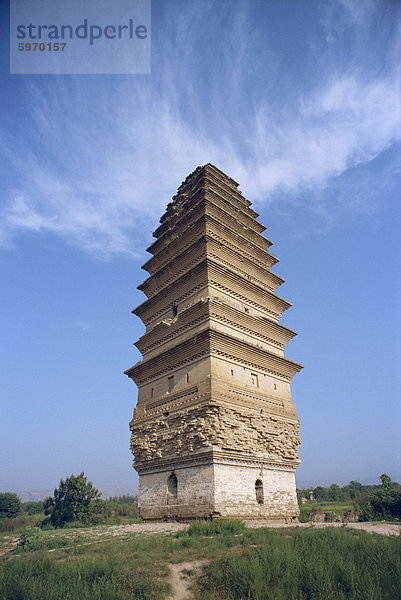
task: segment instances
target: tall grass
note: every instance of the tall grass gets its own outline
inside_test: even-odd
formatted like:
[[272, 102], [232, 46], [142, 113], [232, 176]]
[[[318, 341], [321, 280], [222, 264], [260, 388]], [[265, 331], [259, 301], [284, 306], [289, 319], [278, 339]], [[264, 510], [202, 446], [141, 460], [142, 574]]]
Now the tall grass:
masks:
[[41, 538], [42, 550], [38, 551], [19, 549], [0, 558], [0, 600], [6, 600], [152, 600], [164, 600], [168, 594], [168, 564], [208, 558], [210, 562], [196, 585], [196, 600], [401, 600], [401, 539], [387, 538], [344, 528], [314, 529], [310, 528], [246, 529], [242, 523], [214, 520], [193, 523], [185, 534], [176, 535], [126, 534], [122, 537], [105, 538], [93, 536], [90, 530], [80, 532], [77, 539], [73, 531], [44, 532]]
[[134, 599], [149, 600], [155, 600], [159, 598], [159, 586], [154, 584], [152, 578], [119, 571], [117, 561], [112, 556], [95, 558], [81, 562], [56, 562], [48, 555], [36, 553], [31, 556], [23, 558], [19, 557], [9, 562], [3, 572], [0, 587], [0, 598], [10, 600], [65, 600], [66, 598], [80, 600], [130, 600]]
[[252, 538], [257, 547], [252, 549], [248, 546], [244, 552], [212, 561], [199, 581], [197, 598], [204, 600], [244, 600], [249, 598], [253, 600], [327, 600], [331, 599], [350, 600], [401, 600], [401, 540], [393, 538], [381, 538], [364, 533], [329, 528], [322, 530], [295, 530], [277, 531], [264, 529], [253, 533]]
[[230, 534], [234, 535], [242, 533], [245, 531], [245, 523], [241, 520], [225, 518], [218, 518], [220, 519], [198, 520], [191, 523], [187, 530], [184, 530], [177, 533], [177, 537], [183, 537], [190, 536], [188, 537], [204, 536], [225, 535]]
[[158, 566], [143, 560], [133, 545], [127, 545], [120, 541], [98, 543], [56, 551], [51, 553], [40, 551], [29, 552], [0, 562], [0, 600], [155, 600], [159, 600], [165, 597], [169, 587], [159, 579], [161, 574], [166, 575]]
[[14, 518], [5, 518], [0, 520], [0, 532], [12, 532], [21, 528], [29, 526], [37, 526], [41, 521], [42, 515], [29, 515], [25, 513], [21, 513], [21, 514]]

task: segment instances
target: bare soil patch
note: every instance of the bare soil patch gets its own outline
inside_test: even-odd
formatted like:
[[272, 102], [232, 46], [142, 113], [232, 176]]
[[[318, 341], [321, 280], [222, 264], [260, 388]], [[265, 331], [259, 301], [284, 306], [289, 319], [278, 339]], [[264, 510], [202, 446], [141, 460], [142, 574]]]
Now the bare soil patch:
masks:
[[247, 526], [252, 528], [265, 527], [275, 528], [290, 527], [312, 527], [316, 528], [337, 527], [344, 527], [363, 530], [369, 533], [375, 533], [388, 536], [401, 536], [401, 523], [400, 525], [383, 522], [350, 522], [345, 524], [336, 522], [332, 523], [323, 523], [319, 522], [313, 523], [293, 523], [289, 524], [269, 523], [255, 522], [251, 522], [247, 523]]
[[401, 536], [401, 525], [385, 523], [386, 522], [371, 522], [367, 523], [361, 522], [356, 522], [354, 523], [349, 523], [348, 526], [350, 528], [357, 529], [361, 529], [370, 533], [375, 533], [388, 536]]
[[196, 560], [175, 564], [169, 564], [168, 566], [170, 570], [170, 582], [172, 589], [171, 596], [172, 600], [190, 600], [193, 598], [193, 594], [190, 588], [195, 578], [198, 577], [203, 566], [209, 562], [208, 560]]

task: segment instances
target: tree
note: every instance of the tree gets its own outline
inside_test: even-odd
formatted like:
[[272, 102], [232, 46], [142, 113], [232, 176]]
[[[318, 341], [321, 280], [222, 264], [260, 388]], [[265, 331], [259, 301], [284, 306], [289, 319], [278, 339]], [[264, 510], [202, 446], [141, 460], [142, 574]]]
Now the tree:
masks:
[[6, 492], [8, 493], [0, 493], [0, 519], [5, 518], [13, 518], [17, 516], [20, 512], [21, 508], [21, 501], [19, 497], [14, 493]]
[[341, 491], [338, 485], [339, 484], [334, 483], [330, 485], [328, 492], [328, 498], [333, 501], [339, 501], [341, 497]]
[[53, 525], [57, 527], [62, 527], [66, 522], [77, 521], [88, 522], [95, 509], [101, 494], [93, 485], [82, 472], [79, 476], [72, 475], [61, 481], [59, 487], [54, 490], [54, 497], [45, 498], [44, 505], [45, 514], [50, 515], [50, 520]]
[[314, 488], [313, 492], [313, 496], [315, 499], [316, 500], [326, 500], [328, 497], [328, 489], [321, 486], [318, 486]]
[[385, 473], [384, 473], [380, 475], [380, 476], [381, 483], [383, 490], [389, 491], [394, 488], [394, 485], [389, 475]]
[[28, 501], [23, 503], [22, 508], [24, 512], [30, 515], [34, 515], [39, 514], [44, 512], [44, 502], [42, 501]]
[[363, 488], [362, 484], [358, 481], [354, 480], [351, 480], [347, 486], [344, 486], [343, 490], [348, 494], [351, 499], [354, 499], [358, 497], [362, 492]]
[[401, 519], [401, 491], [399, 485], [396, 483], [391, 481], [391, 478], [385, 473], [380, 476], [381, 482], [381, 486], [378, 486], [369, 496], [369, 502], [363, 507], [362, 516], [364, 520], [373, 519]]

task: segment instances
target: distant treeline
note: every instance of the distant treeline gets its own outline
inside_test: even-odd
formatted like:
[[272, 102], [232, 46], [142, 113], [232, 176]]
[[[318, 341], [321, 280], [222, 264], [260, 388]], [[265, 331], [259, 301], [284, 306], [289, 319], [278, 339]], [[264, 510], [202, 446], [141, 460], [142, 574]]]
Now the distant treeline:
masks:
[[380, 475], [381, 484], [375, 485], [364, 485], [357, 481], [351, 481], [346, 485], [342, 487], [335, 483], [331, 484], [329, 487], [319, 486], [302, 489], [297, 489], [298, 500], [300, 504], [307, 502], [343, 502], [352, 501], [354, 507], [360, 514], [361, 520], [394, 519], [401, 519], [401, 486], [398, 482], [393, 482], [387, 474]]
[[114, 496], [110, 497], [105, 501], [107, 502], [119, 504], [137, 504], [138, 499], [136, 495], [123, 495], [121, 496]]
[[310, 487], [301, 489], [297, 489], [297, 494], [299, 499], [303, 498], [307, 500], [324, 501], [333, 501], [340, 502], [353, 500], [362, 494], [369, 494], [380, 488], [380, 484], [372, 485], [364, 485], [358, 481], [350, 481], [348, 484], [341, 487], [338, 484], [334, 483], [327, 487], [319, 485], [315, 487]]
[[13, 531], [21, 527], [36, 527], [47, 528], [52, 526], [61, 527], [76, 522], [81, 525], [108, 524], [119, 524], [129, 522], [136, 522], [140, 519], [137, 501], [137, 496], [129, 495], [115, 496], [103, 501], [100, 497], [100, 493], [86, 477], [83, 472], [79, 475], [67, 477], [65, 481], [61, 480], [59, 488], [55, 489], [55, 495], [42, 501], [32, 501], [22, 502], [15, 492], [0, 493], [0, 531]]

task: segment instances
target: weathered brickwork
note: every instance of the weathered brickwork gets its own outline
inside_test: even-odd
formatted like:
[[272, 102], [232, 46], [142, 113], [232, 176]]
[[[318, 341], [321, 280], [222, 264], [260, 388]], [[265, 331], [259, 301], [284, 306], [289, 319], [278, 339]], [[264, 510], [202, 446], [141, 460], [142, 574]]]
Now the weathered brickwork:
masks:
[[157, 419], [132, 426], [131, 448], [137, 462], [140, 463], [155, 458], [163, 458], [191, 453], [213, 447], [251, 453], [266, 453], [271, 457], [283, 458], [296, 460], [300, 441], [298, 423], [289, 422], [269, 415], [265, 416], [258, 411], [241, 408], [234, 409], [210, 402], [206, 405], [172, 413]]
[[261, 235], [265, 228], [256, 219], [258, 215], [238, 190], [238, 184], [209, 163], [191, 174], [179, 188], [154, 234], [156, 240], [148, 249], [152, 256], [143, 267], [151, 274], [139, 287], [148, 298], [133, 312], [143, 320], [147, 330], [136, 344], [144, 359], [125, 373], [138, 385], [138, 400], [130, 426], [134, 466], [140, 475], [139, 502], [143, 519], [190, 519], [222, 515], [287, 522], [298, 517], [294, 474], [299, 462], [297, 453], [300, 443], [298, 418], [291, 398], [290, 381], [302, 366], [284, 356], [284, 348], [296, 333], [279, 323], [280, 316], [292, 305], [275, 293], [284, 280], [269, 270], [279, 261], [270, 252], [271, 242]]

